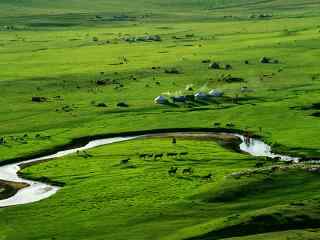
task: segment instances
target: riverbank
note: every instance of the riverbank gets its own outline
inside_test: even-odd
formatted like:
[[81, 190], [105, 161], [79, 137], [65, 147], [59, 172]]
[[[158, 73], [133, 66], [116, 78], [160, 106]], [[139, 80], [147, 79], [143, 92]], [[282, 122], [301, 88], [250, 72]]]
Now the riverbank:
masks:
[[29, 186], [28, 184], [21, 182], [13, 182], [2, 180], [0, 180], [0, 200], [6, 199], [11, 197], [15, 195], [18, 191], [24, 188]]

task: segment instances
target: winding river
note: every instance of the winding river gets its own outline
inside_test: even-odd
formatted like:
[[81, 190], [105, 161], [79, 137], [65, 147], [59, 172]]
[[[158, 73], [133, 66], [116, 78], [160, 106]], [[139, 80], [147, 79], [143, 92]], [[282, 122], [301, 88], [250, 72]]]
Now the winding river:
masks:
[[[61, 151], [54, 154], [21, 162], [12, 164], [5, 165], [0, 167], [0, 179], [13, 182], [18, 182], [27, 183], [28, 186], [20, 190], [14, 195], [6, 199], [0, 200], [0, 207], [5, 207], [36, 202], [49, 197], [56, 193], [61, 188], [59, 187], [50, 185], [45, 183], [24, 179], [18, 176], [18, 173], [22, 166], [46, 160], [58, 158], [75, 153], [78, 151], [86, 150], [101, 146], [119, 142], [126, 141], [138, 138], [153, 136], [155, 134], [145, 134], [141, 135], [126, 137], [114, 137], [91, 141], [83, 147], [74, 148], [69, 150]], [[240, 138], [241, 142], [239, 146], [240, 150], [254, 156], [263, 156], [273, 158], [278, 158], [285, 161], [297, 161], [300, 159], [272, 153], [271, 147], [262, 141], [254, 138], [246, 138], [242, 135], [229, 133], [224, 133], [224, 134]], [[194, 133], [180, 132], [179, 134], [192, 134]]]

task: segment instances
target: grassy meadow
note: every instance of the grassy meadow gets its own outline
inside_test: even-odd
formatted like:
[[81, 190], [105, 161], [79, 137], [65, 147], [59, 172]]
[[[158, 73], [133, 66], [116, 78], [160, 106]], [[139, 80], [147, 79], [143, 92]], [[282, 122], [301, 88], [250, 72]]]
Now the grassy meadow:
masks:
[[[272, 1], [242, 0], [177, 0], [171, 1], [57, 0], [9, 1], [3, 0], [0, 4], [0, 163], [27, 157], [68, 144], [74, 139], [88, 136], [131, 131], [172, 128], [209, 128], [215, 126], [224, 127], [233, 123], [235, 129], [250, 131], [260, 136], [278, 151], [298, 156], [319, 157], [320, 85], [319, 50], [320, 30], [320, 2], [316, 0]], [[214, 142], [195, 139], [179, 139], [175, 150], [169, 139], [155, 138], [120, 143], [91, 150], [92, 158], [82, 158], [76, 155], [32, 166], [23, 170], [24, 176], [61, 182], [66, 185], [53, 197], [34, 204], [0, 209], [0, 239], [29, 239], [36, 240], [59, 239], [277, 239], [319, 239], [319, 195], [317, 183], [319, 175], [295, 168], [265, 174], [260, 172], [237, 179], [227, 177], [232, 173], [254, 168], [259, 159], [231, 151]], [[195, 93], [200, 91], [207, 92], [212, 89], [220, 89], [225, 93], [223, 97], [212, 100], [164, 105], [154, 104], [154, 98], [160, 95], [168, 97]], [[136, 154], [144, 152], [189, 151], [186, 159], [141, 160]], [[174, 165], [181, 169], [192, 166], [194, 173], [187, 176], [179, 172], [174, 176], [168, 175], [168, 169]], [[159, 36], [161, 41], [129, 41], [143, 36]], [[217, 62], [224, 66], [229, 64], [231, 68], [210, 69], [209, 62]], [[131, 158], [129, 166], [123, 166], [118, 162], [127, 157]], [[201, 178], [211, 172], [214, 177], [208, 182]], [[272, 63], [261, 63], [262, 57], [270, 58]], [[44, 101], [31, 101], [35, 97], [42, 97]], [[227, 77], [242, 79], [230, 82]], [[170, 73], [169, 69], [176, 69], [178, 73]], [[128, 107], [116, 106], [124, 102]]]

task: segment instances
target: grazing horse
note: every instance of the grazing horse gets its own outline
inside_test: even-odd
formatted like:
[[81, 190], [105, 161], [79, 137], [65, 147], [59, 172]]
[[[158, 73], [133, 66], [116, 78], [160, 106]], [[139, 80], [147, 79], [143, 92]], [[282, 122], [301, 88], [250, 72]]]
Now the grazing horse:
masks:
[[1, 137], [0, 140], [0, 146], [2, 144], [6, 144], [6, 141], [4, 137]]
[[233, 123], [229, 123], [225, 125], [230, 128], [236, 127], [235, 126]]
[[172, 167], [168, 170], [168, 174], [171, 175], [175, 175], [177, 172], [178, 168], [176, 167]]
[[120, 161], [120, 164], [128, 164], [130, 159], [131, 158], [126, 158], [128, 159], [124, 159]]
[[244, 141], [246, 145], [250, 145], [251, 141], [252, 135], [250, 132], [246, 132], [245, 134], [244, 132]]
[[248, 135], [244, 135], [244, 143], [248, 146], [249, 146], [251, 142], [251, 139]]
[[140, 154], [139, 157], [141, 159], [146, 159], [146, 158], [148, 154]]
[[188, 155], [188, 152], [181, 152], [179, 155], [180, 157]]
[[169, 152], [165, 155], [168, 157], [177, 157], [178, 154], [177, 153], [173, 153]]
[[148, 158], [152, 158], [154, 154], [152, 152], [151, 154], [147, 154], [147, 156]]
[[191, 167], [183, 169], [183, 172], [181, 173], [186, 174], [192, 174], [193, 173], [193, 169]]
[[155, 154], [154, 156], [154, 160], [161, 159], [162, 159], [164, 154], [162, 153], [158, 154]]
[[207, 175], [202, 177], [202, 179], [206, 180], [210, 180], [212, 177], [213, 176], [212, 173], [210, 173]]

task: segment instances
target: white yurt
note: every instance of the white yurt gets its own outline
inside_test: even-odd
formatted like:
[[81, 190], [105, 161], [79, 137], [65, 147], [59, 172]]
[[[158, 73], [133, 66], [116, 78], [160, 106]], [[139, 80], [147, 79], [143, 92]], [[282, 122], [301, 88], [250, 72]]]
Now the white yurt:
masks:
[[214, 89], [210, 91], [209, 94], [211, 97], [222, 97], [224, 94], [224, 92], [220, 90]]
[[167, 103], [167, 101], [166, 97], [162, 96], [157, 96], [154, 100], [155, 103], [158, 104], [163, 104]]
[[194, 95], [194, 96], [196, 100], [203, 100], [208, 98], [208, 95], [206, 93], [202, 92], [199, 92]]

